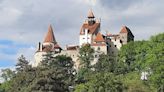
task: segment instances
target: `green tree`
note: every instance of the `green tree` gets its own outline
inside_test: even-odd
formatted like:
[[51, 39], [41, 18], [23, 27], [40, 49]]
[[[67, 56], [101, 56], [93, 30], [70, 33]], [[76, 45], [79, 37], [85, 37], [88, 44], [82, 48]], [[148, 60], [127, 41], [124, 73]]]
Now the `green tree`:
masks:
[[93, 74], [88, 77], [88, 81], [86, 83], [82, 83], [76, 86], [75, 88], [75, 92], [122, 92], [123, 86], [121, 81], [121, 77], [119, 76], [117, 76], [112, 73], [107, 73], [108, 72], [104, 73], [97, 73]]
[[27, 69], [29, 63], [23, 55], [21, 55], [18, 59], [18, 61], [16, 65], [16, 68], [17, 72], [21, 72], [25, 70], [26, 69]]
[[2, 69], [1, 72], [2, 72], [1, 76], [3, 79], [4, 80], [2, 84], [0, 84], [0, 92], [6, 92], [10, 89], [11, 85], [11, 82], [15, 76], [15, 71], [12, 70], [8, 68], [4, 69]]
[[6, 69], [2, 69], [1, 72], [2, 72], [1, 77], [5, 80], [3, 81], [8, 81], [14, 77], [15, 75], [15, 71], [10, 70], [12, 69], [7, 68]]
[[50, 53], [46, 55], [45, 59], [44, 59], [39, 67], [37, 67], [36, 73], [36, 77], [35, 79], [29, 88], [30, 90], [28, 91], [40, 92], [38, 91], [49, 92], [67, 92], [69, 91], [69, 87], [74, 85], [74, 76], [73, 72], [74, 72], [73, 66], [73, 62], [71, 58], [63, 55], [58, 55], [60, 56], [53, 57], [51, 53]]
[[100, 56], [100, 57], [98, 61], [94, 66], [93, 64], [93, 68], [94, 68], [96, 72], [114, 72], [116, 68], [116, 62], [117, 64], [116, 57], [115, 56], [111, 56], [107, 54], [108, 55], [103, 54], [101, 55]]
[[81, 63], [80, 63], [83, 67], [88, 68], [90, 68], [90, 63], [93, 59], [93, 57], [94, 49], [91, 48], [89, 44], [85, 44], [87, 45], [82, 46], [79, 51], [79, 58]]
[[76, 78], [76, 83], [83, 83], [87, 81], [86, 79], [88, 75], [89, 76], [92, 71], [91, 68], [92, 68], [91, 65], [91, 61], [93, 61], [94, 48], [93, 50], [89, 44], [85, 44], [87, 45], [84, 45], [80, 48], [79, 53], [80, 67], [80, 68], [77, 73]]

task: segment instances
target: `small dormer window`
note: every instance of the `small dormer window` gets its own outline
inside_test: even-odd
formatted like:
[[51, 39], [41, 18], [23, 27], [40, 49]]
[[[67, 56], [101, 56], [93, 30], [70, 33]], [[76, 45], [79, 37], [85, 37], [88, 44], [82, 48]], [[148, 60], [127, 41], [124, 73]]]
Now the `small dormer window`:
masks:
[[120, 43], [122, 43], [122, 40], [120, 40]]
[[85, 33], [85, 29], [83, 29], [83, 33]]

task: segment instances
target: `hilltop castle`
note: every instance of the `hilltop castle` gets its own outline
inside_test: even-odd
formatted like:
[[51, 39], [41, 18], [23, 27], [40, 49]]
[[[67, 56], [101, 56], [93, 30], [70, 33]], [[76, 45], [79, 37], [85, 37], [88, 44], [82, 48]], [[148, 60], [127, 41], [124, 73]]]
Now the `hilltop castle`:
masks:
[[79, 45], [73, 46], [66, 46], [66, 49], [62, 49], [57, 42], [54, 35], [53, 30], [51, 25], [49, 26], [47, 35], [46, 36], [43, 43], [39, 43], [37, 50], [35, 54], [35, 62], [33, 65], [33, 66], [37, 66], [44, 57], [44, 56], [47, 52], [51, 52], [55, 55], [53, 56], [62, 55], [70, 56], [75, 63], [75, 69], [78, 69], [79, 65], [78, 54], [79, 56], [79, 48], [80, 48], [85, 44], [90, 44], [90, 45], [94, 50], [95, 51], [94, 56], [94, 62], [91, 63], [94, 64], [95, 64], [98, 59], [100, 54], [104, 53], [105, 54], [113, 55], [117, 55], [118, 51], [121, 47], [123, 45], [128, 43], [129, 42], [134, 40], [134, 36], [128, 27], [124, 26], [122, 27], [120, 32], [117, 34], [110, 34], [108, 33], [104, 35], [100, 32], [101, 23], [99, 19], [96, 19], [91, 9], [89, 12], [87, 18], [83, 24], [82, 24], [79, 35]]

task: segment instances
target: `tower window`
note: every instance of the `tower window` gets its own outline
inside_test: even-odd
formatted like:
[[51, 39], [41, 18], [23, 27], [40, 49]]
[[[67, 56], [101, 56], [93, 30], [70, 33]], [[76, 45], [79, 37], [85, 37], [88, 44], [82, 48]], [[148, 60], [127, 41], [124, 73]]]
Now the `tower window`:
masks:
[[122, 43], [122, 40], [120, 40], [120, 43]]
[[116, 47], [117, 47], [117, 45], [113, 45]]

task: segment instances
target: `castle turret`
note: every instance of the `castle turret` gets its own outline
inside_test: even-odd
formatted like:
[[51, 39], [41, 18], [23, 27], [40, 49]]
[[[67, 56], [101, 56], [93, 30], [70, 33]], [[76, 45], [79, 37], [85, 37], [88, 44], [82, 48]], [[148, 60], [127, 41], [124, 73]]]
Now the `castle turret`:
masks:
[[92, 11], [93, 10], [89, 10], [88, 14], [87, 19], [83, 24], [80, 31], [79, 43], [80, 47], [84, 44], [92, 44], [97, 34], [100, 30], [100, 22], [95, 20], [95, 17]]
[[48, 31], [43, 42], [44, 43], [41, 43], [39, 42], [38, 48], [36, 52], [34, 58], [35, 56], [35, 63], [33, 65], [34, 67], [38, 66], [40, 62], [44, 59], [44, 55], [48, 53], [49, 52], [56, 54], [56, 53], [60, 53], [62, 49], [61, 48], [57, 43], [57, 42], [54, 35], [53, 30], [51, 25], [49, 25], [48, 30]]
[[123, 26], [119, 34], [121, 40], [123, 44], [126, 44], [131, 41], [134, 41], [134, 36], [131, 31], [127, 26]]
[[58, 45], [54, 35], [53, 30], [51, 25], [49, 25], [48, 31], [45, 37], [43, 44], [43, 51], [48, 52], [50, 51], [55, 52], [57, 53], [61, 51], [61, 47]]

